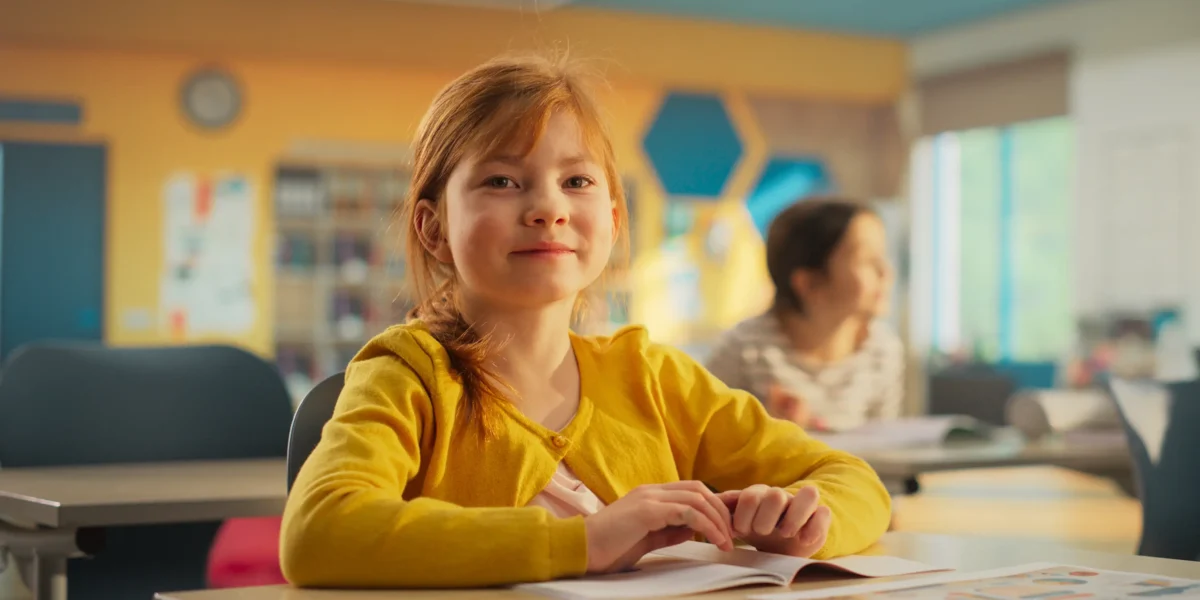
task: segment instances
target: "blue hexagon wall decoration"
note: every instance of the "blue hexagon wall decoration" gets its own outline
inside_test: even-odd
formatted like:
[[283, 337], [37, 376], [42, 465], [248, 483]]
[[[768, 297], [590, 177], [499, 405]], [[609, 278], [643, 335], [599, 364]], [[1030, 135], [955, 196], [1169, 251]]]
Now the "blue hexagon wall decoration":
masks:
[[788, 206], [808, 195], [829, 191], [831, 184], [824, 163], [816, 158], [774, 157], [767, 162], [759, 179], [750, 195], [746, 200], [746, 206], [756, 228], [764, 238], [771, 222], [779, 212]]
[[643, 140], [643, 146], [667, 194], [673, 196], [690, 196], [700, 198], [716, 198], [720, 196], [742, 153], [742, 144], [721, 99], [715, 95], [678, 92], [668, 94]]

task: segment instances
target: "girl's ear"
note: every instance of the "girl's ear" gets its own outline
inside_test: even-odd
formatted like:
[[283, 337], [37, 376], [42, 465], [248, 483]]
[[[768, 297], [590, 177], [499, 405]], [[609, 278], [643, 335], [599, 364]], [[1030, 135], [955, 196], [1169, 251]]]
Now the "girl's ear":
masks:
[[439, 218], [436, 205], [428, 199], [420, 199], [417, 204], [414, 216], [416, 232], [423, 247], [438, 261], [447, 264], [454, 263], [448, 242], [443, 232], [443, 228]]
[[809, 296], [817, 284], [817, 274], [811, 270], [807, 269], [798, 269], [792, 272], [790, 280], [793, 292], [798, 297], [803, 299]]

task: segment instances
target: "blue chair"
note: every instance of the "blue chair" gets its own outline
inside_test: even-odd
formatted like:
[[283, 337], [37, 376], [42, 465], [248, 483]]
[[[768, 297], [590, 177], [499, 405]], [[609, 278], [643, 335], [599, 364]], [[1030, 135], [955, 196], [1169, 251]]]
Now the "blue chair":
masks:
[[[253, 354], [228, 346], [194, 346], [139, 348], [110, 348], [88, 343], [50, 342], [25, 345], [12, 353], [0, 374], [0, 467], [42, 467], [71, 465], [285, 457], [292, 410], [290, 397], [276, 368]], [[160, 590], [204, 589], [209, 548], [220, 522], [106, 528], [103, 549], [93, 557], [69, 560], [67, 577], [70, 599], [113, 598], [150, 598]]]
[[1139, 555], [1187, 560], [1200, 560], [1200, 380], [1166, 383], [1121, 380], [1114, 378], [1107, 383], [1116, 404], [1129, 440], [1139, 494], [1143, 507], [1143, 532], [1138, 551]]
[[344, 385], [344, 373], [337, 373], [324, 380], [309, 392], [299, 405], [293, 418], [288, 442], [287, 461], [287, 488], [289, 492], [300, 469], [320, 440], [322, 430], [325, 424], [333, 415], [338, 398]]

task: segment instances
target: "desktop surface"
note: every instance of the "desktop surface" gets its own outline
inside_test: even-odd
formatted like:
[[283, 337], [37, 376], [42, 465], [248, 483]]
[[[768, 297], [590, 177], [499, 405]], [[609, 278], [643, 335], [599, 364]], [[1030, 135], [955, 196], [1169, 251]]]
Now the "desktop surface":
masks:
[[[1200, 579], [1200, 563], [1094, 552], [1047, 544], [1039, 540], [1005, 539], [892, 532], [885, 535], [882, 541], [863, 554], [885, 554], [964, 571], [977, 571], [1044, 561], [1102, 569], [1144, 573], [1187, 579]], [[284, 586], [261, 587], [158, 594], [157, 600], [436, 600], [453, 598], [504, 600], [523, 598], [545, 598], [504, 589], [443, 590], [305, 590]], [[795, 590], [848, 585], [887, 580], [892, 578], [865, 579], [828, 576], [803, 576], [790, 588]], [[768, 593], [785, 590], [775, 586], [758, 586], [702, 594], [695, 597], [714, 600], [740, 599], [756, 593]]]

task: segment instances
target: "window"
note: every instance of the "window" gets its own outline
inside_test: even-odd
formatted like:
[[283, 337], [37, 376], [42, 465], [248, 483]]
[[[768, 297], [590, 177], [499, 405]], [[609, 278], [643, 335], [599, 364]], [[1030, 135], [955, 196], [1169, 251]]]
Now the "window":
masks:
[[987, 361], [1054, 361], [1068, 351], [1075, 335], [1071, 306], [1071, 183], [1073, 172], [1074, 131], [1069, 118], [1053, 118], [1000, 127], [943, 133], [919, 140], [913, 157], [912, 330], [917, 347], [936, 353], [968, 353]]

